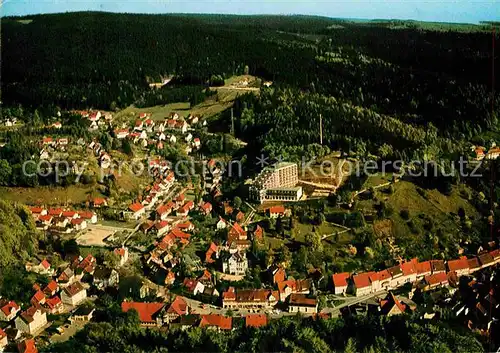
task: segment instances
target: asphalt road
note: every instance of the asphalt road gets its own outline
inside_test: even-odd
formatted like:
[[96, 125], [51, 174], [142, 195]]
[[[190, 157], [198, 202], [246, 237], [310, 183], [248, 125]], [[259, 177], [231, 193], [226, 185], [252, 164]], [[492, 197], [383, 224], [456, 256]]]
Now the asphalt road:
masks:
[[[320, 312], [328, 314], [334, 317], [339, 315], [342, 308], [361, 303], [370, 299], [377, 297], [385, 297], [387, 291], [382, 291], [358, 297], [337, 297], [341, 300], [345, 300], [343, 303], [334, 307], [329, 307], [325, 308]], [[184, 297], [186, 301], [191, 308], [191, 313], [196, 314], [215, 314], [226, 315], [227, 310], [217, 306], [206, 304], [196, 300]], [[252, 310], [241, 309], [237, 310], [232, 310], [233, 317], [240, 317], [255, 313], [260, 314], [268, 314], [273, 319], [278, 319], [285, 316], [295, 316], [297, 313], [292, 313], [280, 311], [279, 312], [271, 309], [254, 309]], [[302, 314], [305, 316], [309, 316], [311, 314]]]

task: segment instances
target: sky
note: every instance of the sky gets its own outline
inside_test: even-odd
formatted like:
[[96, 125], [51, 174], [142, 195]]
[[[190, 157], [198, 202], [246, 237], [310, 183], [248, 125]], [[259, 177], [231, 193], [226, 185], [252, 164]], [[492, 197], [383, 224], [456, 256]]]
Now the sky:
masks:
[[481, 21], [500, 21], [500, 0], [367, 0], [258, 0], [208, 0], [202, 1], [180, 0], [124, 0], [120, 1], [110, 0], [0, 0], [2, 4], [0, 14], [3, 16], [80, 11], [96, 11], [142, 13], [212, 13], [235, 14], [293, 14], [316, 15], [341, 18], [379, 19], [410, 19], [426, 21], [473, 23]]

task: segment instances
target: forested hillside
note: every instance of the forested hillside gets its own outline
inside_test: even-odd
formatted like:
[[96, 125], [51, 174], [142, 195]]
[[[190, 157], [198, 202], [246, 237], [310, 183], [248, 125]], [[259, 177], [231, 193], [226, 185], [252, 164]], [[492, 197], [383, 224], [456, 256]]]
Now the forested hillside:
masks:
[[430, 123], [425, 125], [414, 125], [387, 115], [381, 114], [371, 109], [355, 105], [344, 99], [312, 93], [305, 93], [295, 90], [288, 89], [284, 90], [266, 90], [257, 98], [253, 95], [247, 95], [239, 98], [235, 104], [236, 113], [240, 116], [238, 130], [241, 137], [257, 136], [258, 138], [249, 140], [257, 150], [264, 150], [274, 157], [281, 156], [286, 159], [300, 160], [303, 156], [321, 156], [328, 153], [317, 150], [312, 155], [308, 155], [307, 151], [311, 144], [319, 144], [319, 117], [322, 116], [324, 129], [323, 143], [333, 149], [341, 149], [347, 151], [357, 151], [360, 155], [371, 153], [386, 159], [399, 159], [406, 160], [424, 158], [433, 159], [444, 156], [451, 156], [455, 153], [463, 152], [464, 146], [440, 135], [438, 129]]
[[[161, 75], [177, 75], [172, 85], [192, 84], [206, 87], [214, 75], [225, 77], [243, 73], [247, 65], [249, 73], [273, 80], [279, 84], [339, 98], [381, 114], [386, 114], [408, 123], [422, 125], [432, 122], [445, 135], [452, 134], [472, 138], [486, 130], [497, 129], [497, 112], [492, 113], [492, 106], [498, 107], [499, 97], [491, 97], [492, 35], [486, 31], [465, 32], [421, 30], [410, 26], [397, 29], [384, 23], [358, 23], [317, 17], [295, 16], [139, 15], [96, 13], [71, 13], [67, 14], [33, 16], [30, 23], [13, 18], [2, 20], [2, 90], [4, 104], [40, 105], [50, 102], [64, 108], [91, 107], [98, 108], [121, 107], [137, 102], [141, 105], [162, 103], [148, 96], [147, 81], [157, 81]], [[167, 89], [161, 95], [171, 95]]]
[[0, 199], [0, 273], [4, 267], [17, 265], [21, 259], [25, 259], [28, 255], [32, 255], [38, 246], [38, 236], [33, 219], [31, 216], [30, 211], [23, 206], [10, 203]]

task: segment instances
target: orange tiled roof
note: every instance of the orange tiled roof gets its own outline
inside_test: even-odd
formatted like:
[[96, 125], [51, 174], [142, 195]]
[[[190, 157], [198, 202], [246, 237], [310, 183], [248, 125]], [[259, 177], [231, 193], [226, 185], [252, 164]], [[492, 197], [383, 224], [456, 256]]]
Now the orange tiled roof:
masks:
[[8, 316], [11, 314], [11, 310], [13, 309], [17, 311], [18, 310], [20, 309], [19, 305], [14, 301], [6, 301], [2, 302], [0, 299], [0, 304], [2, 305], [0, 308], [0, 310], [6, 315], [4, 316]]
[[469, 268], [468, 262], [466, 257], [462, 257], [459, 259], [447, 261], [448, 269], [451, 271], [457, 271], [467, 269]]
[[415, 258], [410, 261], [405, 262], [401, 264], [401, 268], [404, 276], [408, 276], [413, 274], [417, 274], [417, 266], [418, 262], [416, 258]]
[[200, 323], [200, 327], [208, 327], [213, 326], [218, 327], [221, 329], [227, 330], [231, 330], [232, 328], [232, 318], [216, 314], [211, 314], [207, 315], [202, 315], [202, 317]]
[[168, 313], [174, 313], [180, 316], [181, 315], [185, 315], [187, 314], [188, 306], [185, 300], [181, 296], [177, 296], [171, 304], [169, 308], [167, 310]]
[[164, 305], [163, 303], [158, 303], [152, 302], [154, 303], [132, 302], [122, 302], [121, 307], [123, 312], [127, 312], [130, 310], [136, 310], [138, 314], [140, 321], [144, 323], [152, 323], [156, 322], [154, 316], [163, 309]]
[[417, 269], [417, 273], [420, 274], [431, 272], [431, 265], [430, 261], [424, 261], [426, 262], [421, 262], [417, 263], [416, 267]]
[[332, 275], [332, 280], [335, 287], [345, 287], [348, 285], [347, 280], [349, 279], [350, 275], [349, 273], [345, 272], [344, 273], [340, 273]]
[[272, 214], [284, 214], [285, 210], [284, 206], [274, 206], [269, 208], [269, 213]]
[[245, 323], [246, 327], [259, 327], [266, 326], [267, 324], [267, 316], [264, 314], [253, 314], [245, 316]]
[[134, 203], [129, 206], [129, 210], [130, 210], [135, 213], [136, 212], [137, 212], [143, 209], [145, 207], [139, 203]]
[[35, 344], [35, 340], [33, 339], [26, 339], [25, 341], [19, 342], [17, 346], [19, 353], [38, 353], [38, 351]]

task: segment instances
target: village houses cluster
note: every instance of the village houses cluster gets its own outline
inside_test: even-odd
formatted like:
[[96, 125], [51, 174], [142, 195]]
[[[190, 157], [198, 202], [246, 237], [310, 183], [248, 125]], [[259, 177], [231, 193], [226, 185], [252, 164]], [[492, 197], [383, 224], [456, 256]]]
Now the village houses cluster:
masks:
[[[66, 234], [80, 231], [86, 229], [89, 224], [95, 224], [98, 220], [98, 216], [96, 212], [92, 210], [75, 210], [59, 208], [51, 208], [47, 209], [40, 206], [32, 206], [30, 209], [38, 229], [48, 231], [52, 233]], [[107, 201], [102, 198], [94, 198], [92, 201], [92, 208], [99, 208], [107, 205]]]
[[354, 274], [346, 273], [337, 273], [332, 276], [332, 281], [334, 288], [334, 293], [340, 295], [350, 292], [357, 296], [362, 296], [378, 292], [384, 290], [390, 290], [395, 289], [409, 283], [413, 284], [414, 289], [419, 289], [424, 291], [451, 284], [456, 284], [460, 276], [471, 274], [479, 270], [498, 264], [500, 261], [500, 249], [494, 249], [496, 250], [486, 251], [474, 257], [468, 258], [464, 256], [458, 259], [450, 260], [446, 261], [442, 260], [431, 260], [420, 262], [416, 259], [411, 260], [389, 268], [377, 272], [373, 271]]
[[[86, 307], [87, 291], [92, 285], [99, 290], [117, 286], [119, 282], [119, 276], [116, 270], [107, 266], [98, 264], [94, 256], [90, 254], [84, 258], [80, 256], [75, 256], [66, 267], [55, 269], [46, 258], [40, 260], [35, 259], [25, 264], [26, 271], [45, 276], [50, 280], [44, 287], [34, 282], [32, 287], [33, 293], [28, 307], [23, 309], [14, 301], [7, 298], [0, 298], [0, 320], [7, 323], [4, 330], [0, 329], [0, 350], [6, 347], [9, 341], [32, 345], [36, 348], [31, 337], [36, 337], [51, 325], [47, 315], [55, 315], [67, 313], [71, 313], [69, 321], [87, 322], [91, 319], [93, 310]], [[121, 247], [114, 250], [119, 259], [119, 265], [123, 265], [128, 260], [128, 248]]]
[[[181, 187], [166, 159], [156, 156], [148, 161], [148, 167], [153, 180], [127, 208], [121, 212], [125, 219], [136, 222], [139, 230], [153, 240], [152, 246], [143, 252], [143, 264], [148, 276], [168, 289], [178, 284], [186, 296], [218, 304], [219, 313], [197, 314], [197, 308], [191, 308], [189, 299], [179, 295], [169, 302], [141, 302], [125, 300], [120, 304], [123, 312], [136, 310], [142, 327], [178, 326], [184, 328], [196, 326], [221, 330], [233, 330], [233, 319], [221, 310], [246, 311], [244, 318], [246, 327], [259, 327], [268, 324], [268, 313], [278, 313], [278, 309], [306, 315], [320, 315], [314, 276], [299, 279], [288, 277], [283, 264], [274, 264], [265, 270], [266, 286], [262, 288], [240, 288], [235, 285], [217, 289], [219, 280], [238, 282], [245, 279], [251, 266], [251, 253], [252, 241], [263, 244], [264, 240], [264, 228], [250, 222], [256, 210], [245, 213], [233, 203], [221, 199], [220, 185], [223, 173], [214, 159], [205, 162], [209, 169], [202, 181], [202, 190], [211, 195], [211, 202], [201, 199], [198, 203], [186, 196], [188, 187]], [[89, 287], [102, 291], [118, 285], [120, 280], [118, 270], [104, 264], [99, 265], [92, 255], [74, 258], [66, 268], [54, 269], [47, 259], [34, 259], [26, 264], [26, 270], [50, 277], [46, 287], [33, 283], [33, 294], [29, 307], [23, 308], [8, 298], [0, 298], [0, 320], [11, 323], [7, 330], [0, 329], [0, 350], [11, 339], [27, 347], [35, 346], [30, 336], [36, 336], [49, 325], [46, 315], [71, 313], [71, 321], [86, 322], [92, 318], [92, 311], [85, 304]], [[463, 257], [450, 261], [436, 260], [420, 261], [413, 259], [377, 272], [349, 273], [337, 273], [332, 276], [333, 294], [340, 295], [352, 294], [359, 297], [392, 290], [411, 282], [413, 289], [426, 290], [457, 283], [458, 277], [471, 274], [500, 262], [500, 250], [491, 250], [470, 258]], [[190, 116], [184, 120], [175, 112], [163, 121], [154, 121], [149, 113], [141, 113], [133, 126], [114, 127], [115, 139], [126, 139], [145, 148], [152, 147], [162, 149], [165, 143], [176, 144], [179, 137], [185, 141], [186, 154], [201, 148], [201, 141], [191, 134], [191, 126], [199, 123], [199, 116]], [[283, 162], [264, 169], [250, 185], [250, 198], [260, 203], [269, 202], [284, 203], [301, 200], [303, 194], [302, 187], [298, 186], [298, 168], [296, 164]], [[109, 206], [105, 198], [94, 198], [89, 204], [90, 210], [73, 210], [58, 208], [30, 207], [38, 229], [63, 234], [81, 231], [98, 221], [98, 208]], [[196, 237], [197, 230], [192, 219], [193, 214], [215, 217], [215, 230], [226, 237], [221, 241], [211, 241], [199, 262], [194, 265], [197, 275], [182, 277], [179, 268], [188, 261], [184, 251]], [[381, 312], [389, 315], [405, 312], [410, 307], [390, 293], [380, 303]], [[91, 111], [77, 113], [90, 121], [93, 130], [112, 124], [111, 114]], [[110, 154], [96, 139], [85, 146], [91, 150], [103, 169], [109, 168], [112, 162]], [[69, 139], [45, 137], [42, 142], [47, 151], [66, 148]], [[290, 210], [281, 205], [265, 208], [268, 218], [290, 217]], [[113, 250], [122, 267], [129, 258], [129, 249], [124, 246]], [[486, 155], [496, 158], [495, 145]]]
[[151, 117], [151, 113], [140, 113], [133, 127], [128, 127], [126, 124], [120, 128], [114, 130], [116, 138], [121, 139], [129, 138], [135, 144], [139, 144], [146, 149], [149, 146], [155, 146], [159, 149], [163, 149], [165, 143], [175, 144], [178, 138], [174, 132], [182, 135], [186, 144], [185, 151], [188, 154], [194, 150], [198, 150], [201, 146], [201, 142], [199, 137], [195, 137], [190, 133], [191, 125], [199, 123], [200, 117], [191, 115], [184, 119], [177, 113], [171, 113], [170, 116], [161, 122], [155, 122]]

